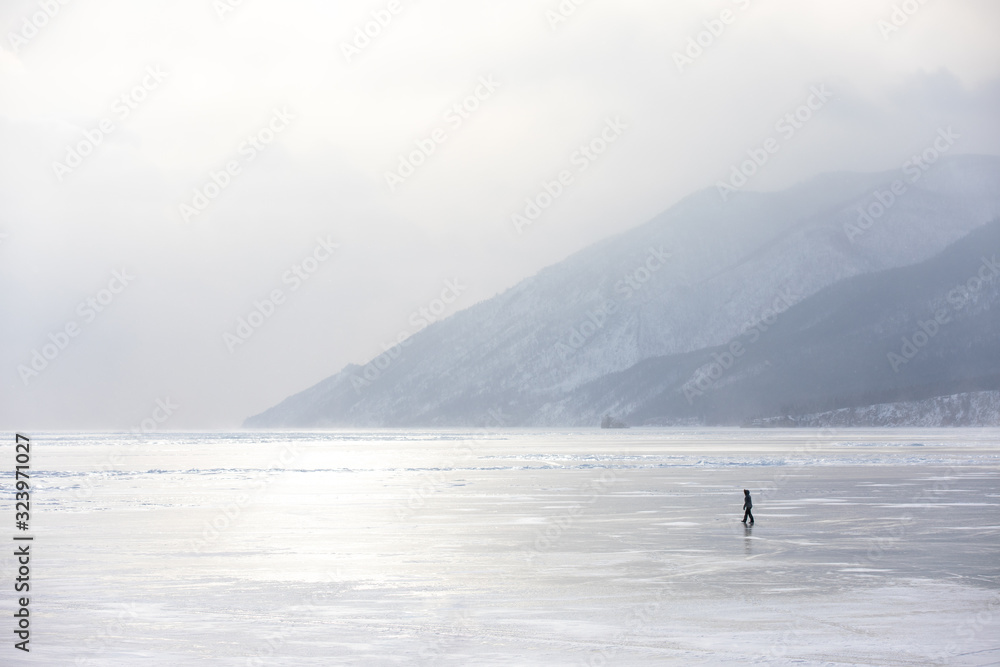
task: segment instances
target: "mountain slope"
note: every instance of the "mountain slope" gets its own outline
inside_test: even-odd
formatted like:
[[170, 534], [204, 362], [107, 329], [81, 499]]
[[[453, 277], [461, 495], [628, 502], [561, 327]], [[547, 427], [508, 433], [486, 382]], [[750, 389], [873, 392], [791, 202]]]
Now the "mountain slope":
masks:
[[890, 402], [919, 400], [961, 392], [1000, 389], [1000, 219], [975, 231], [934, 257], [919, 264], [851, 278], [829, 287], [771, 318], [769, 324], [752, 328], [726, 345], [686, 354], [647, 359], [627, 370], [601, 378], [564, 397], [559, 407], [568, 415], [579, 415], [585, 422], [609, 410], [636, 423], [686, 423], [740, 424], [754, 418], [812, 413]]
[[[648, 222], [577, 253], [491, 299], [434, 324], [412, 337], [396, 359], [378, 359], [380, 368], [351, 366], [246, 422], [247, 427], [300, 427], [476, 424], [489, 410], [502, 410], [512, 424], [590, 424], [590, 409], [571, 399], [581, 388], [648, 360], [684, 354], [727, 343], [784, 292], [787, 300], [800, 301], [844, 279], [923, 261], [1000, 214], [1000, 158], [965, 156], [943, 160], [918, 180], [863, 232], [857, 234], [858, 206], [869, 207], [902, 174], [829, 174], [779, 193], [739, 193], [723, 203], [714, 189], [695, 194]], [[631, 403], [636, 410], [644, 397], [634, 396]]]
[[1000, 391], [982, 391], [955, 394], [916, 401], [905, 401], [848, 408], [794, 417], [781, 417], [756, 420], [751, 425], [763, 427], [809, 427], [813, 428], [918, 426], [925, 427], [953, 426], [958, 427], [1000, 427]]

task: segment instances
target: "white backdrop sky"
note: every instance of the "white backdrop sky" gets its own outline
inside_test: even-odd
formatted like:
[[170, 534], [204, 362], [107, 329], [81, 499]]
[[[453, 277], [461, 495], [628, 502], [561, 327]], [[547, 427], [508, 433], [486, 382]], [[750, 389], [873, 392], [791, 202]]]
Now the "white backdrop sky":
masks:
[[[675, 2], [586, 0], [554, 28], [547, 12], [559, 12], [559, 0], [399, 0], [390, 23], [348, 62], [342, 48], [389, 0], [341, 3], [300, 0], [217, 0], [5, 1], [0, 13], [0, 429], [133, 428], [154, 414], [157, 398], [178, 406], [160, 428], [227, 428], [354, 362], [364, 363], [411, 326], [410, 314], [439, 296], [448, 278], [467, 287], [447, 312], [467, 307], [607, 236], [645, 221], [688, 194], [716, 183], [775, 131], [775, 121], [804, 102], [811, 86], [825, 85], [834, 96], [752, 179], [747, 189], [778, 190], [828, 170], [893, 170], [932, 142], [938, 128], [951, 126], [960, 136], [954, 152], [1000, 154], [1000, 5], [991, 0], [802, 2], [794, 0]], [[562, 169], [572, 169], [571, 155], [616, 116], [628, 127], [523, 234], [516, 233], [510, 217]], [[383, 175], [438, 127], [448, 138], [392, 193]], [[286, 298], [247, 341], [229, 350], [223, 336], [276, 288]], [[241, 170], [203, 212], [185, 221], [178, 208], [232, 159]], [[341, 246], [297, 291], [282, 275], [314, 252], [319, 236]], [[681, 72], [673, 57], [726, 9], [734, 20]], [[78, 167], [59, 177], [52, 166], [107, 119], [115, 125]], [[483, 76], [499, 85], [459, 127], [445, 119], [445, 111], [474, 92]], [[267, 126], [277, 108], [294, 116], [251, 161], [243, 142]], [[135, 278], [117, 294], [101, 292], [122, 269]], [[898, 30], [884, 34], [895, 6], [912, 10]], [[81, 301], [112, 297], [92, 321]], [[145, 81], [127, 113], [120, 99]], [[76, 337], [58, 335], [75, 322]]]

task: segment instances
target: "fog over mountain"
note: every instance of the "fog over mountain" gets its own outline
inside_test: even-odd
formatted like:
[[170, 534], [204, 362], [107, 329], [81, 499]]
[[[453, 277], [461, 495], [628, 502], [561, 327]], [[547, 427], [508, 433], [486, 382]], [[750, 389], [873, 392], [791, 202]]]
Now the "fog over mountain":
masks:
[[[501, 409], [512, 424], [592, 424], [604, 408], [640, 424], [626, 403], [575, 403], [582, 388], [656, 358], [697, 352], [728, 343], [780, 297], [797, 304], [843, 279], [927, 260], [993, 216], [991, 156], [1000, 156], [1000, 4], [992, 0], [802, 3], [794, 0], [697, 2], [517, 0], [435, 0], [359, 3], [215, 0], [12, 0], [0, 4], [0, 419], [6, 430], [212, 430], [252, 424], [465, 424]], [[315, 390], [274, 412], [269, 409], [315, 385]], [[379, 357], [403, 335], [409, 344]]]
[[[959, 308], [952, 290], [991, 270], [993, 253], [999, 251], [996, 219], [1000, 216], [1000, 157], [956, 156], [881, 173], [830, 173], [777, 193], [699, 191], [642, 225], [595, 244], [486, 301], [427, 327], [363, 366], [353, 365], [245, 422], [248, 427], [476, 425], [497, 414], [508, 425], [596, 425], [606, 412], [632, 423], [743, 423], [747, 420], [997, 388], [996, 321], [997, 283], [990, 274]], [[905, 355], [900, 338], [917, 334], [942, 308], [947, 315], [916, 353], [893, 364], [887, 354]], [[941, 129], [939, 147], [947, 146], [948, 128]]]

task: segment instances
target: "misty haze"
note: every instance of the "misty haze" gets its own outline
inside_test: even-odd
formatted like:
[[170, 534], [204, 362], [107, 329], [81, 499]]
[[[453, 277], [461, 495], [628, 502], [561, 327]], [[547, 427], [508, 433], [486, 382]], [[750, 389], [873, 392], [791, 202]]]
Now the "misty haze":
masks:
[[791, 665], [988, 665], [1000, 662], [1000, 500], [1000, 7], [986, 0], [809, 3], [721, 0], [717, 2], [401, 0], [325, 4], [316, 0], [10, 1], [0, 8], [0, 450], [2, 513], [11, 547], [0, 560], [3, 665]]

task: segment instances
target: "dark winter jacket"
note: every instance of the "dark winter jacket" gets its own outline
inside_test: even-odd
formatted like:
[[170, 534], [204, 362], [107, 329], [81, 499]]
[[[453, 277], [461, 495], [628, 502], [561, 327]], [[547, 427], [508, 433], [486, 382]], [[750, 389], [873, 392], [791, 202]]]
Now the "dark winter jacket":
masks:
[[745, 496], [744, 509], [747, 510], [751, 509], [753, 505], [752, 502], [750, 494], [745, 494]]

